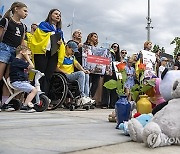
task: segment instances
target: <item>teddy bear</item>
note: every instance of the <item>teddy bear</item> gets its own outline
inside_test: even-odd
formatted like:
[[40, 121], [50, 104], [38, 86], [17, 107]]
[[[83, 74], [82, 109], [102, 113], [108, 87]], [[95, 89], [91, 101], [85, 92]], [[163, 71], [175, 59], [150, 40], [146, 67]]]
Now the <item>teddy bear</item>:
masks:
[[129, 135], [128, 123], [129, 125], [132, 124], [138, 126], [138, 128], [142, 128], [143, 130], [143, 126], [144, 128], [146, 124], [150, 121], [153, 116], [150, 112], [150, 114], [144, 114], [137, 113], [133, 116], [134, 117], [129, 120], [130, 121], [125, 121], [122, 123], [120, 123], [119, 128], [121, 131], [122, 129], [125, 135]]
[[[150, 122], [146, 124], [146, 125], [143, 129], [139, 124], [135, 123], [128, 123], [128, 128], [130, 136], [133, 141], [142, 142], [144, 142], [148, 147], [153, 148], [175, 144], [176, 144], [180, 145], [180, 120], [179, 122], [180, 116], [180, 79], [178, 79], [179, 74], [180, 76], [180, 71], [176, 71], [172, 70], [174, 71], [169, 71], [164, 74], [160, 85], [160, 92], [163, 97], [167, 101], [168, 101], [167, 105], [166, 105], [154, 115]], [[166, 91], [168, 91], [168, 95], [167, 93]]]

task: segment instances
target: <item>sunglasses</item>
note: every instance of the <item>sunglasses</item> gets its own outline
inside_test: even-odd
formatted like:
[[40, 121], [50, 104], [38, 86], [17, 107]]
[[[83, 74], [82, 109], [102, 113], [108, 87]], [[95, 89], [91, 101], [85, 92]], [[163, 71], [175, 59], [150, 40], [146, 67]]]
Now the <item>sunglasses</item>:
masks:
[[113, 46], [113, 48], [118, 48], [118, 46]]
[[120, 52], [123, 54], [127, 54], [127, 52]]

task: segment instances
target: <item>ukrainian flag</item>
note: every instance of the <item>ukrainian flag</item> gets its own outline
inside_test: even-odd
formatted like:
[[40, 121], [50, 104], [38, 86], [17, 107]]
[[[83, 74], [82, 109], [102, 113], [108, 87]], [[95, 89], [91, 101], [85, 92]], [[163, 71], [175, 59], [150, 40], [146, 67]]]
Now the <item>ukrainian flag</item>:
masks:
[[4, 10], [4, 5], [0, 7], [0, 18], [2, 18]]

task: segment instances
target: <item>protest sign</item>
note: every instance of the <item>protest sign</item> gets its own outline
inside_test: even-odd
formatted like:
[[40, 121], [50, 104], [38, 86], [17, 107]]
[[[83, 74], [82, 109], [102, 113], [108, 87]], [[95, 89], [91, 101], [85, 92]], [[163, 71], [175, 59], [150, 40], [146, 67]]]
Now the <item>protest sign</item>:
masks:
[[149, 70], [154, 71], [155, 70], [155, 66], [156, 58], [155, 53], [149, 51], [143, 50], [141, 50], [143, 57], [143, 63], [146, 64], [146, 69]]
[[91, 73], [96, 74], [107, 74], [107, 75], [112, 73], [111, 55], [109, 49], [105, 48], [94, 47], [86, 45], [83, 45], [82, 50], [82, 66], [86, 69], [90, 71]]

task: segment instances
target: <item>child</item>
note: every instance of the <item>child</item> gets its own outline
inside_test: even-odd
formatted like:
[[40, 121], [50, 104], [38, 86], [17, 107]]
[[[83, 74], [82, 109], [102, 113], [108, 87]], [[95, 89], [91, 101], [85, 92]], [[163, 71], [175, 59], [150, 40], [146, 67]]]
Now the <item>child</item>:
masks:
[[[57, 67], [57, 71], [60, 72], [64, 73], [69, 80], [69, 81], [73, 81], [77, 80], [78, 84], [79, 84], [79, 88], [81, 96], [81, 97], [78, 102], [82, 102], [82, 104], [85, 104], [89, 102], [94, 103], [94, 99], [93, 101], [90, 97], [89, 99], [89, 86], [85, 83], [89, 83], [89, 76], [87, 76], [85, 75], [90, 73], [89, 71], [84, 69], [79, 63], [76, 59], [74, 55], [75, 52], [79, 52], [78, 50], [78, 46], [73, 40], [69, 40], [71, 41], [68, 41], [66, 46], [65, 49], [64, 53], [61, 53], [61, 57], [59, 57], [59, 59]], [[74, 68], [76, 67], [79, 71], [74, 72]]]
[[128, 96], [128, 100], [130, 103], [131, 99], [130, 89], [134, 86], [135, 82], [134, 80], [135, 76], [135, 70], [132, 66], [133, 60], [132, 58], [129, 58], [127, 64], [125, 68], [127, 75], [127, 80], [125, 84], [125, 89], [126, 93]]
[[161, 75], [164, 70], [166, 67], [168, 60], [166, 57], [162, 57], [160, 60], [161, 62], [161, 66], [159, 68], [158, 77], [161, 78]]
[[[0, 40], [1, 38], [2, 42], [0, 42], [0, 79], [1, 81], [3, 76], [5, 76], [6, 79], [9, 75], [9, 67], [6, 66], [11, 62], [12, 62], [13, 58], [15, 58], [15, 48], [20, 45], [25, 43], [23, 41], [26, 29], [24, 25], [21, 21], [23, 19], [25, 19], [28, 14], [27, 6], [23, 3], [19, 2], [14, 2], [11, 6], [9, 10], [5, 13], [4, 17], [0, 20]], [[3, 92], [2, 101], [2, 105], [8, 99], [9, 93], [6, 87], [7, 86], [3, 86]], [[4, 109], [4, 105], [2, 108]]]
[[17, 47], [16, 52], [16, 57], [12, 62], [10, 65], [10, 80], [13, 87], [17, 89], [25, 92], [28, 93], [27, 97], [23, 105], [20, 110], [23, 110], [27, 112], [32, 112], [36, 111], [33, 109], [34, 106], [31, 101], [32, 101], [33, 97], [34, 98], [38, 91], [35, 87], [30, 84], [28, 80], [28, 75], [27, 71], [30, 69], [34, 68], [34, 66], [31, 60], [30, 59], [31, 52], [26, 46], [22, 45], [21, 45]]

